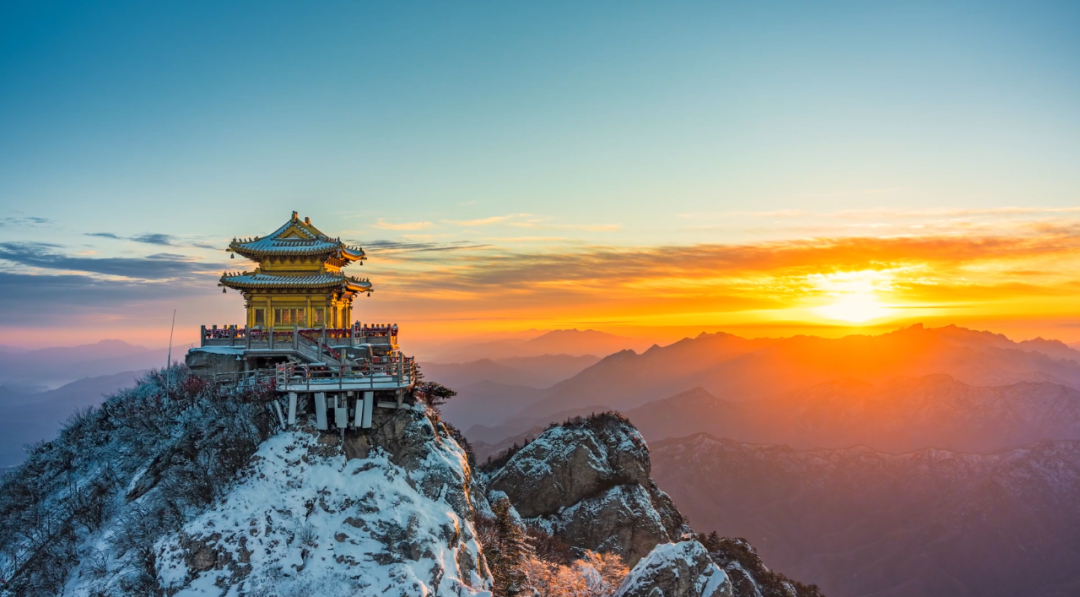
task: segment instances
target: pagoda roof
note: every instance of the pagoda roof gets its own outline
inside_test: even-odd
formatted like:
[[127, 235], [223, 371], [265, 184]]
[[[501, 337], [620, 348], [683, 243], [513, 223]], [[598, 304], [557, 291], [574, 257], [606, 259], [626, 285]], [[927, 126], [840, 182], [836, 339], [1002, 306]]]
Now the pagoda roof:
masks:
[[228, 250], [257, 261], [260, 257], [281, 256], [331, 255], [347, 262], [363, 260], [367, 257], [362, 248], [349, 246], [344, 243], [338, 238], [330, 238], [310, 223], [308, 218], [301, 220], [294, 210], [291, 219], [274, 232], [267, 236], [248, 239], [233, 239], [229, 246]]
[[240, 272], [227, 272], [220, 278], [220, 283], [225, 286], [236, 289], [303, 288], [329, 288], [340, 287], [345, 290], [357, 292], [369, 292], [373, 289], [369, 280], [349, 276], [339, 273], [327, 273], [305, 276], [283, 276], [260, 273]]

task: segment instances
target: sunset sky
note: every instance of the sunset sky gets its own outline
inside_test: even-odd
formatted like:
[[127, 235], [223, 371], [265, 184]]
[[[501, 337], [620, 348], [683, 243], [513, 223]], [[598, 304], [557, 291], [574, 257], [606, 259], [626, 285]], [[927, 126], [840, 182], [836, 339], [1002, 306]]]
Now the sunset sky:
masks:
[[222, 251], [232, 237], [272, 233], [296, 209], [321, 229], [365, 248], [371, 261], [349, 273], [371, 277], [377, 291], [353, 312], [363, 321], [396, 321], [404, 327], [403, 342], [422, 346], [480, 334], [577, 327], [666, 341], [720, 329], [747, 336], [878, 332], [913, 323], [967, 325], [1023, 339], [1040, 335], [1080, 343], [1080, 2], [670, 2], [266, 3], [154, 2], [64, 3], [15, 1], [0, 5], [0, 345], [55, 346], [115, 338], [164, 347], [173, 308], [177, 309], [177, 343], [194, 342], [199, 324], [242, 322], [242, 298], [216, 287], [222, 270], [251, 267]]

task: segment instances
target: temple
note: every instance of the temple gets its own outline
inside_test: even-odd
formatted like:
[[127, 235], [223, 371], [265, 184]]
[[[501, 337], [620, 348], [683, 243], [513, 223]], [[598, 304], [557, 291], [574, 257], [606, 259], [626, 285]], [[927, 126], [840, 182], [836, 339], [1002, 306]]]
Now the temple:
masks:
[[308, 217], [301, 221], [294, 210], [290, 220], [269, 236], [246, 239], [234, 239], [227, 250], [256, 262], [258, 266], [253, 272], [227, 273], [219, 280], [222, 286], [239, 290], [246, 300], [247, 327], [276, 328], [299, 326], [304, 328], [321, 327], [341, 328], [350, 325], [353, 298], [358, 294], [372, 291], [370, 281], [344, 275], [341, 269], [354, 262], [362, 262], [367, 258], [361, 248], [347, 246], [338, 239], [328, 237], [312, 225]]
[[353, 301], [356, 296], [373, 292], [369, 280], [346, 275], [343, 268], [366, 259], [363, 249], [330, 237], [293, 211], [290, 220], [268, 236], [232, 240], [227, 249], [233, 258], [238, 254], [257, 264], [253, 271], [225, 272], [218, 283], [226, 294], [230, 288], [243, 295], [247, 323], [200, 327], [201, 345], [189, 351], [186, 362], [196, 374], [219, 383], [270, 385], [285, 400], [286, 416], [279, 401], [272, 402], [284, 427], [305, 420], [305, 413], [314, 414], [317, 430], [369, 429], [375, 408], [410, 408], [417, 377], [414, 360], [399, 352], [397, 324], [367, 324], [354, 320]]

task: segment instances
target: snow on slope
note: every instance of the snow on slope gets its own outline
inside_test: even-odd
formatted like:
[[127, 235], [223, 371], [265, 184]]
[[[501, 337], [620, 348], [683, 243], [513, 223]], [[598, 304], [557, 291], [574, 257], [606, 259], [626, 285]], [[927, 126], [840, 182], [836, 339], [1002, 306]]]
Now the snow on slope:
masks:
[[186, 524], [180, 532], [163, 538], [157, 545], [159, 578], [163, 586], [177, 595], [316, 595], [328, 597], [362, 594], [397, 595], [487, 595], [489, 580], [479, 567], [480, 550], [469, 518], [461, 516], [445, 499], [446, 485], [437, 500], [420, 493], [427, 470], [448, 467], [463, 480], [467, 478], [466, 454], [454, 442], [434, 443], [424, 466], [410, 472], [392, 463], [387, 452], [375, 449], [366, 459], [345, 459], [340, 449], [320, 443], [316, 435], [298, 430], [275, 435], [261, 446], [244, 476], [219, 504]]
[[616, 597], [631, 597], [661, 595], [696, 597], [719, 597], [732, 595], [731, 586], [724, 571], [712, 561], [703, 545], [697, 541], [690, 540], [677, 543], [659, 544], [633, 568], [616, 593]]

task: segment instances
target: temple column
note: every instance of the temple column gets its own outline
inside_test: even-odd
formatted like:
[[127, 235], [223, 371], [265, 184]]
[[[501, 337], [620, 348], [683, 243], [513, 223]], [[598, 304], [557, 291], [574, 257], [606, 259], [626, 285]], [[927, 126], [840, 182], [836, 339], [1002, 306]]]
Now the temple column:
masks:
[[311, 296], [307, 294], [306, 299], [306, 306], [305, 310], [306, 316], [305, 315], [306, 323], [305, 327], [311, 329], [314, 325], [314, 320], [312, 311]]

